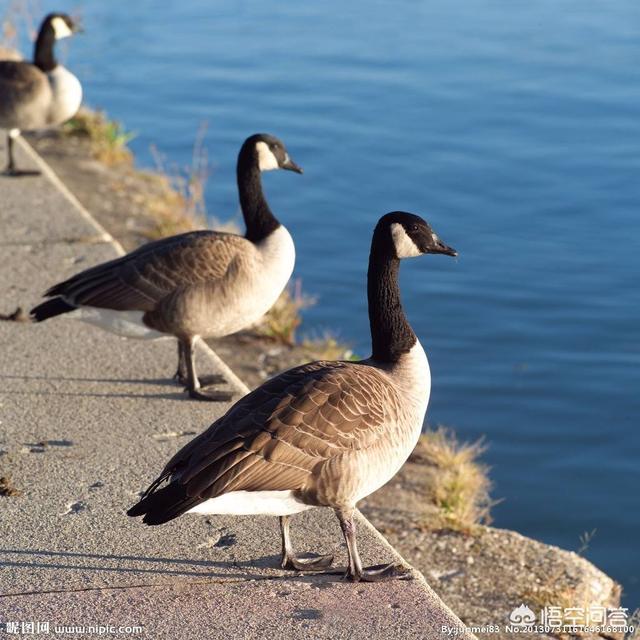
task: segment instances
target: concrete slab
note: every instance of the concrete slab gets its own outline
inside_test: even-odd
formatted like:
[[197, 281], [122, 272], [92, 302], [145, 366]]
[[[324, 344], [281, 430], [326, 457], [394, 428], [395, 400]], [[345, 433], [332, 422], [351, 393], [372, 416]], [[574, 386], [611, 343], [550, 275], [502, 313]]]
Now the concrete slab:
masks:
[[[29, 175], [15, 178], [0, 177], [0, 249], [8, 244], [21, 243], [34, 244], [48, 242], [100, 243], [111, 240], [109, 235], [87, 223], [74, 207], [70, 207], [67, 197], [57, 189], [52, 189], [50, 181], [40, 176]], [[20, 140], [14, 147], [17, 168], [22, 170], [35, 171], [43, 171], [43, 166], [38, 156]], [[0, 166], [4, 166], [6, 154], [6, 135], [0, 135]], [[27, 214], [24, 209], [27, 206], [33, 210]]]
[[[300, 577], [277, 568], [279, 545], [277, 519], [266, 517], [244, 518], [186, 516], [161, 527], [148, 528], [124, 513], [178, 448], [227, 410], [228, 405], [189, 401], [171, 378], [176, 362], [175, 341], [142, 342], [128, 341], [63, 317], [39, 324], [0, 323], [0, 471], [22, 495], [0, 499], [0, 622], [46, 621], [52, 624], [143, 625], [145, 638], [299, 637], [440, 638], [442, 625], [462, 626], [419, 576], [412, 582], [375, 585], [344, 584], [335, 576]], [[63, 237], [87, 237], [100, 231], [45, 177], [0, 181], [0, 208], [4, 232], [21, 242], [6, 242], [0, 267], [0, 298], [4, 312], [18, 305], [28, 309], [48, 286], [75, 271], [118, 254], [111, 244], [65, 243]], [[294, 518], [293, 535], [299, 549], [335, 554], [338, 565], [344, 565], [346, 555], [336, 519], [329, 510], [314, 510]], [[365, 563], [402, 560], [363, 517], [359, 524], [359, 541]], [[202, 373], [228, 370], [204, 352], [200, 354]], [[5, 226], [19, 220], [24, 226], [19, 233]]]
[[[211, 640], [233, 638], [316, 639], [322, 638], [364, 640], [379, 638], [402, 640], [446, 636], [441, 627], [448, 627], [451, 622], [437, 607], [426, 607], [416, 616], [417, 603], [425, 604], [424, 592], [418, 583], [403, 583], [357, 586], [314, 578], [299, 578], [287, 580], [271, 580], [237, 584], [188, 584], [157, 588], [91, 591], [78, 593], [48, 594], [4, 599], [5, 613], [7, 621], [21, 620], [49, 622], [53, 634], [54, 625], [81, 626], [97, 625], [129, 628], [131, 636], [172, 640], [176, 638]], [[143, 627], [136, 633], [131, 627]]]

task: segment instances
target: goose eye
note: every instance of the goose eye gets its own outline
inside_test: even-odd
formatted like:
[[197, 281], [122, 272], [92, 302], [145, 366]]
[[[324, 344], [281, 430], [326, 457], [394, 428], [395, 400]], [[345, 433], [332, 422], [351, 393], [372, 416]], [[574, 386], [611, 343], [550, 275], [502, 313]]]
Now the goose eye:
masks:
[[414, 224], [411, 226], [411, 230], [414, 232], [416, 232], [420, 229], [419, 228], [418, 224]]

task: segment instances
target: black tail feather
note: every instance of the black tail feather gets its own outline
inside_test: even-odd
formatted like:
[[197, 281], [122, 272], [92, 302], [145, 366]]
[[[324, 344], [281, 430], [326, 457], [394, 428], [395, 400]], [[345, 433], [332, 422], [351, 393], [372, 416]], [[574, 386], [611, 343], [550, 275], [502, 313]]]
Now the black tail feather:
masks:
[[35, 307], [30, 312], [31, 318], [37, 322], [39, 322], [74, 310], [78, 308], [64, 301], [60, 296], [46, 301]]
[[177, 482], [172, 482], [164, 487], [144, 497], [135, 505], [127, 511], [127, 515], [134, 517], [144, 515], [143, 522], [148, 525], [157, 525], [165, 523], [181, 515], [197, 504], [203, 502], [201, 498], [188, 496], [185, 487]]

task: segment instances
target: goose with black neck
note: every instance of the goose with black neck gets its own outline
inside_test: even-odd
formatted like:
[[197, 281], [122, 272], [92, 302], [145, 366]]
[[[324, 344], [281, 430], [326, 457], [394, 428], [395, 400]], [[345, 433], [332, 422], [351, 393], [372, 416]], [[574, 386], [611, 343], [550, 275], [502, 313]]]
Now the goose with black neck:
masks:
[[291, 159], [283, 142], [270, 134], [255, 134], [246, 139], [240, 150], [237, 165], [237, 179], [241, 206], [246, 226], [245, 236], [208, 230], [190, 232], [152, 242], [122, 257], [86, 270], [50, 288], [45, 294], [49, 299], [31, 310], [32, 318], [38, 322], [65, 313], [127, 337], [151, 339], [173, 335], [178, 339], [178, 380], [185, 384], [191, 398], [203, 400], [230, 400], [231, 394], [210, 388], [204, 388], [196, 373], [194, 347], [197, 338], [223, 337], [252, 325], [270, 309], [288, 282], [295, 264], [295, 247], [289, 232], [277, 219], [270, 208], [263, 193], [261, 175], [265, 171], [281, 169], [302, 173], [302, 169]]
[[293, 570], [326, 571], [334, 559], [329, 555], [302, 558], [295, 554], [290, 537], [290, 516], [314, 507], [330, 507], [336, 512], [347, 545], [348, 563], [344, 576], [351, 581], [375, 581], [411, 577], [407, 570], [394, 564], [363, 568], [357, 548], [354, 515], [357, 503], [389, 481], [406, 461], [420, 435], [430, 395], [431, 380], [427, 357], [403, 311], [398, 284], [399, 260], [430, 253], [456, 256], [456, 252], [444, 244], [421, 217], [405, 212], [391, 212], [380, 219], [373, 233], [368, 272], [368, 301], [373, 355], [362, 361], [320, 361], [302, 365], [274, 377], [237, 402], [224, 416], [175, 454], [128, 515], [143, 516], [144, 524], [160, 525], [185, 513], [250, 515], [259, 514], [280, 516], [282, 546], [281, 567]]
[[7, 145], [8, 163], [4, 173], [10, 176], [32, 175], [37, 172], [16, 169], [12, 145], [21, 132], [42, 129], [62, 124], [74, 116], [80, 107], [82, 99], [82, 87], [78, 78], [57, 61], [54, 50], [56, 41], [70, 36], [80, 31], [79, 27], [67, 14], [53, 13], [46, 16], [41, 25], [35, 45], [33, 62], [9, 60], [0, 60], [0, 128], [8, 130]]

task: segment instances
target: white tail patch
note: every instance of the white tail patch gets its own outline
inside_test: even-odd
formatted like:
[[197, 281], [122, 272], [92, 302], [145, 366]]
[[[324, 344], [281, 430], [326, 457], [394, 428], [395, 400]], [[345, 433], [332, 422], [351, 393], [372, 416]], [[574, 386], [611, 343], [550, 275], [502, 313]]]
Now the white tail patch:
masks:
[[147, 327], [142, 320], [144, 312], [140, 311], [119, 311], [94, 307], [81, 307], [69, 313], [69, 317], [83, 321], [97, 326], [112, 333], [125, 337], [139, 339], [157, 339], [171, 337]]
[[275, 516], [292, 515], [312, 508], [295, 499], [291, 490], [280, 490], [278, 491], [235, 491], [212, 498], [190, 509], [187, 513], [226, 515], [270, 515]]
[[58, 40], [64, 38], [69, 37], [74, 34], [71, 29], [63, 18], [57, 16], [52, 19], [51, 24], [54, 31], [55, 38]]
[[259, 169], [262, 171], [274, 170], [279, 168], [278, 162], [275, 156], [265, 142], [260, 141], [256, 143], [256, 149], [258, 153], [258, 157]]
[[398, 258], [415, 257], [421, 255], [422, 253], [411, 238], [409, 237], [401, 223], [392, 223], [391, 228], [391, 233]]

